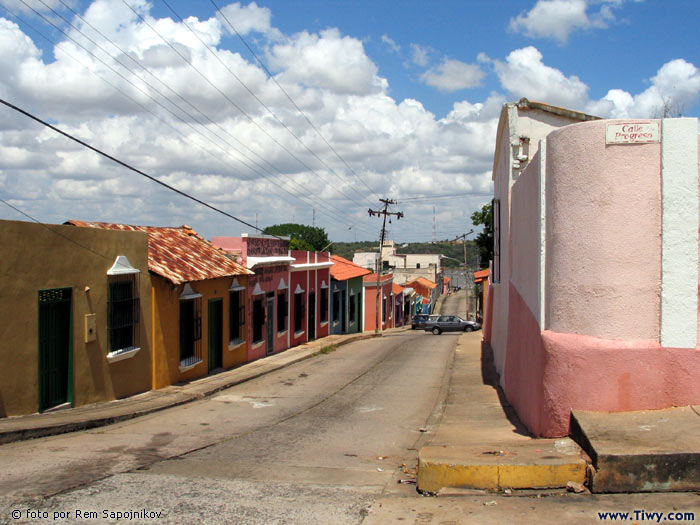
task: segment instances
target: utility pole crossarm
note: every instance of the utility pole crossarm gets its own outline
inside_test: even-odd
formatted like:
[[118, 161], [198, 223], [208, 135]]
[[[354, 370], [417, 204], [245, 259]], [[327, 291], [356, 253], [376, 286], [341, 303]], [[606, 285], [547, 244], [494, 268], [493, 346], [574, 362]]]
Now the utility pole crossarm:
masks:
[[398, 220], [404, 216], [403, 212], [389, 212], [387, 207], [391, 204], [396, 204], [396, 200], [386, 199], [379, 199], [384, 205], [383, 210], [372, 210], [371, 207], [368, 211], [370, 217], [383, 215], [383, 223], [380, 238], [379, 254], [378, 258], [376, 271], [377, 275], [376, 294], [376, 308], [375, 312], [376, 322], [375, 334], [377, 334], [381, 331], [380, 314], [380, 304], [380, 298], [381, 292], [380, 288], [381, 280], [381, 270], [383, 265], [382, 256], [383, 245], [386, 232], [386, 220], [387, 216], [396, 216]]

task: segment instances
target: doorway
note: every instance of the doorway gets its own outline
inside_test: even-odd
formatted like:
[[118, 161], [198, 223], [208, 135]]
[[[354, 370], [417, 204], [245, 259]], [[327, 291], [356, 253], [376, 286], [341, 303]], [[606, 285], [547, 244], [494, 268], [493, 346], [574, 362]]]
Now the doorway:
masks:
[[274, 311], [274, 294], [268, 294], [267, 298], [266, 311], [266, 355], [270, 355], [274, 353], [274, 318], [275, 320]]
[[40, 412], [72, 401], [71, 377], [72, 373], [72, 288], [63, 288], [38, 291], [39, 311], [39, 408]]

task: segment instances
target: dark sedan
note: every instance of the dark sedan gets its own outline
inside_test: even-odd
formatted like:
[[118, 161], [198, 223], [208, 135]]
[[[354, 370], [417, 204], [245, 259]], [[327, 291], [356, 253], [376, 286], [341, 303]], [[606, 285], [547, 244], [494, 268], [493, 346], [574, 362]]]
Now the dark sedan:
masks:
[[456, 316], [443, 315], [433, 319], [429, 320], [425, 323], [424, 330], [426, 331], [430, 331], [437, 336], [443, 332], [458, 331], [470, 332], [481, 328], [480, 324], [474, 321], [466, 320]]

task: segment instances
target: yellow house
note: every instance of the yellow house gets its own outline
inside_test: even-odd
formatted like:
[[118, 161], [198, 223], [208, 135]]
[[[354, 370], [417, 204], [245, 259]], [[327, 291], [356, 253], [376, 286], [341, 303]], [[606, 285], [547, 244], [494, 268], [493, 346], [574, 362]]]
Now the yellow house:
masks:
[[29, 414], [64, 407], [72, 407], [131, 396], [151, 389], [151, 277], [148, 270], [147, 237], [146, 233], [90, 230], [69, 226], [13, 221], [0, 221], [0, 277], [0, 362], [0, 417]]
[[230, 258], [187, 226], [177, 227], [153, 227], [77, 221], [69, 221], [76, 226], [113, 230], [139, 231], [148, 234], [148, 267], [151, 274], [152, 328], [152, 385], [154, 389], [202, 377], [217, 369], [229, 368], [246, 362], [248, 347], [245, 326], [248, 275], [253, 273]]

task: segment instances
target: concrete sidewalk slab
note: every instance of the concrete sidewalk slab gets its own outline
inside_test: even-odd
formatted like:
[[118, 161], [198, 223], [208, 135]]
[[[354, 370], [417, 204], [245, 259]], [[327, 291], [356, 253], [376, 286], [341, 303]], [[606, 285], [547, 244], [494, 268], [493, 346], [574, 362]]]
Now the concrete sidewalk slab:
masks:
[[[221, 372], [184, 384], [171, 386], [122, 399], [74, 408], [0, 419], [0, 444], [94, 428], [145, 415], [210, 396], [222, 390], [278, 370], [319, 354], [324, 348], [332, 345], [341, 346], [355, 341], [376, 337], [372, 332], [363, 334], [332, 335], [304, 344], [233, 369]], [[405, 326], [384, 331], [389, 333], [408, 329]]]
[[500, 390], [488, 345], [482, 345], [480, 332], [461, 335], [456, 350], [452, 375], [442, 418], [427, 445], [419, 451], [418, 489], [433, 493], [445, 488], [462, 488], [495, 490], [532, 488], [536, 489], [565, 487], [570, 480], [583, 484], [586, 475], [587, 461], [581, 449], [570, 438], [554, 439], [534, 439], [520, 422]]
[[595, 471], [592, 477], [591, 490], [597, 492], [700, 491], [700, 410], [694, 407], [679, 407], [670, 409], [613, 413], [572, 410], [572, 435], [591, 457]]

